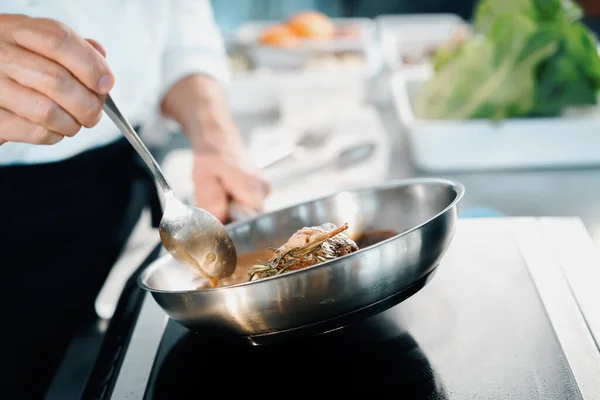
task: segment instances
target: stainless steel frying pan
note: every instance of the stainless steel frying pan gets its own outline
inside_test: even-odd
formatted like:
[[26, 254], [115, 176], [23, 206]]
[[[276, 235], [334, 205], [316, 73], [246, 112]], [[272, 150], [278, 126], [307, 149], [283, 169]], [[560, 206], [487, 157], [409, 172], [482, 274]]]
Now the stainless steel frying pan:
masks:
[[347, 191], [229, 225], [228, 230], [233, 239], [239, 254], [281, 246], [298, 228], [330, 222], [337, 224], [348, 222], [350, 228], [346, 233], [354, 237], [364, 233], [391, 230], [401, 233], [350, 255], [305, 269], [261, 280], [214, 289], [196, 290], [195, 273], [180, 265], [168, 254], [143, 271], [139, 278], [140, 286], [151, 293], [157, 302], [172, 319], [193, 330], [213, 331], [249, 339], [254, 344], [268, 343], [301, 335], [313, 335], [340, 328], [357, 319], [368, 317], [396, 305], [421, 289], [432, 276], [453, 238], [457, 216], [457, 205], [463, 196], [464, 188], [458, 183], [437, 179], [418, 179], [392, 182], [376, 186]]

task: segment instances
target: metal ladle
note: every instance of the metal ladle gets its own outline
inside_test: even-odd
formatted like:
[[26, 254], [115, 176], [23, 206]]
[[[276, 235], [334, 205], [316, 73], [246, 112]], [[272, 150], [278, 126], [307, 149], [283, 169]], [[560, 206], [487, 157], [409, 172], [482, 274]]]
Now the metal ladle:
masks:
[[121, 131], [150, 169], [165, 197], [165, 203], [164, 212], [159, 225], [159, 232], [163, 246], [167, 249], [178, 262], [196, 269], [215, 286], [219, 278], [230, 277], [235, 270], [237, 261], [237, 253], [233, 242], [226, 229], [217, 218], [206, 211], [186, 204], [177, 199], [170, 185], [156, 161], [133, 128], [118, 109], [113, 100], [108, 96], [103, 107], [104, 111]]

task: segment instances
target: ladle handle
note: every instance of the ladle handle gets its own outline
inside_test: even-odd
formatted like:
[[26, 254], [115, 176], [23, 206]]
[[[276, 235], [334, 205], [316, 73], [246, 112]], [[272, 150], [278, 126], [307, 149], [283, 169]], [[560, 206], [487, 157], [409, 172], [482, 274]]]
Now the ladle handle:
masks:
[[121, 113], [112, 99], [109, 94], [106, 99], [103, 108], [104, 112], [109, 116], [114, 123], [121, 131], [126, 138], [131, 144], [144, 161], [151, 171], [156, 179], [159, 185], [165, 194], [172, 193], [172, 189], [157, 162], [152, 155], [133, 128]]

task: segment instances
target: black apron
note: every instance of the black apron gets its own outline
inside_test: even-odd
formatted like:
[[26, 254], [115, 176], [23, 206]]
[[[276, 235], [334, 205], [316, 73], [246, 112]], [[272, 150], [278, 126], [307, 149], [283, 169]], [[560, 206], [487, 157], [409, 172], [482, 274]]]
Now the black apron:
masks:
[[123, 138], [109, 145], [88, 151], [64, 161], [43, 164], [0, 167], [0, 269], [3, 282], [1, 293], [2, 317], [0, 339], [2, 366], [0, 385], [3, 393], [10, 393], [13, 387], [22, 399], [41, 398], [47, 389], [78, 324], [94, 314], [94, 301], [108, 273], [119, 256], [143, 209], [150, 205], [153, 212], [153, 224], [157, 227], [160, 206], [154, 182], [129, 144]]

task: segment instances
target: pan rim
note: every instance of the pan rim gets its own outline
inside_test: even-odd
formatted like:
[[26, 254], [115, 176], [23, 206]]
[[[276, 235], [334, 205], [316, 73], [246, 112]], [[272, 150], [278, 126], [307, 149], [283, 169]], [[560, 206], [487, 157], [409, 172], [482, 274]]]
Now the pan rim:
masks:
[[374, 249], [405, 236], [431, 223], [446, 213], [460, 202], [466, 191], [464, 185], [456, 181], [440, 178], [413, 178], [405, 179], [390, 180], [380, 184], [363, 186], [340, 191], [313, 199], [306, 202], [301, 202], [263, 214], [249, 220], [235, 222], [227, 225], [228, 230], [247, 224], [256, 219], [295, 208], [303, 204], [308, 204], [325, 200], [341, 193], [358, 193], [375, 189], [386, 189], [417, 184], [438, 184], [450, 186], [456, 193], [455, 198], [442, 210], [423, 222], [390, 238], [352, 253], [305, 268], [274, 276], [254, 281], [249, 281], [221, 287], [198, 289], [167, 290], [150, 287], [144, 282], [145, 278], [162, 265], [161, 261], [174, 260], [170, 254], [165, 255], [146, 268], [137, 278], [138, 285], [148, 292], [167, 295], [198, 294], [241, 288], [251, 285], [263, 284], [278, 279], [287, 279], [291, 276], [322, 268], [345, 259]]

